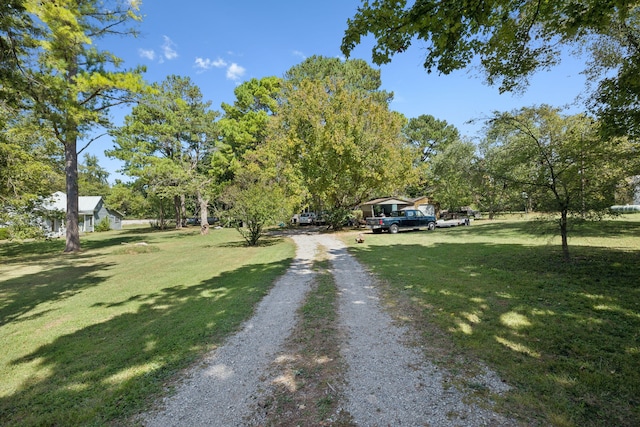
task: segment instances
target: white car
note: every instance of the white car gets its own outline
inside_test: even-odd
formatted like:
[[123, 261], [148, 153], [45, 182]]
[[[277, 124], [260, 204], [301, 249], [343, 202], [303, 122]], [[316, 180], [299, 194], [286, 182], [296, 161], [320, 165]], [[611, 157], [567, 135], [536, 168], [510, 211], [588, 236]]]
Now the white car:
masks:
[[309, 225], [314, 224], [314, 222], [316, 218], [316, 214], [313, 212], [306, 212], [299, 214], [298, 220], [300, 225]]
[[460, 226], [467, 226], [471, 225], [471, 218], [455, 218], [445, 219], [440, 219], [436, 221], [436, 227], [440, 228], [444, 228]]

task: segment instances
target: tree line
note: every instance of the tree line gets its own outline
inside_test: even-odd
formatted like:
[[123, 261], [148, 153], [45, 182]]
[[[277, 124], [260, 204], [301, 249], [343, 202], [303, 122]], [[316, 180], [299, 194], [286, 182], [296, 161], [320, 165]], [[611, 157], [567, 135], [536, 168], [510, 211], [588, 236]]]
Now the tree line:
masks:
[[[99, 48], [99, 39], [111, 35], [133, 35], [139, 15], [137, 2], [108, 2], [60, 0], [53, 2], [11, 0], [0, 6], [1, 78], [0, 195], [4, 206], [1, 221], [14, 225], [21, 216], [27, 218], [42, 198], [60, 188], [68, 194], [66, 252], [80, 251], [76, 196], [89, 193], [105, 195], [108, 205], [128, 215], [154, 215], [162, 226], [170, 217], [180, 228], [188, 217], [199, 211], [202, 234], [209, 233], [207, 218], [214, 214], [227, 223], [236, 225], [249, 244], [256, 244], [266, 226], [286, 222], [292, 213], [308, 207], [326, 212], [330, 227], [341, 229], [353, 209], [370, 198], [385, 195], [428, 196], [446, 210], [470, 205], [492, 214], [505, 210], [529, 209], [557, 214], [564, 251], [568, 257], [567, 233], [569, 217], [600, 217], [612, 204], [629, 202], [632, 186], [629, 177], [640, 173], [633, 133], [612, 127], [611, 97], [605, 114], [566, 115], [551, 105], [532, 106], [509, 112], [493, 112], [475, 143], [447, 122], [426, 114], [410, 119], [388, 107], [394, 94], [381, 88], [380, 73], [364, 61], [313, 56], [288, 70], [283, 76], [249, 80], [236, 87], [234, 102], [216, 111], [188, 77], [172, 75], [159, 82], [145, 83], [142, 68], [122, 69], [119, 57]], [[368, 30], [377, 35], [386, 55], [374, 54], [374, 61], [384, 62], [411, 39], [420, 7], [457, 19], [441, 3], [423, 1], [408, 12], [396, 10], [399, 28], [398, 40], [383, 37], [383, 29], [373, 17], [377, 10], [365, 3], [347, 29], [342, 49], [348, 52]], [[473, 32], [473, 26], [456, 43], [440, 52], [432, 50], [424, 65], [444, 72], [467, 65], [465, 53], [500, 55], [499, 51], [477, 49]], [[100, 129], [111, 135], [114, 145], [106, 154], [120, 160], [131, 181], [108, 187], [106, 174], [93, 155], [78, 159]], [[513, 64], [502, 83], [504, 90], [511, 89], [537, 67]], [[109, 122], [108, 110], [123, 103], [133, 105], [120, 127]], [[432, 31], [433, 40], [449, 40], [435, 21], [418, 20]], [[521, 33], [512, 47], [535, 58]], [[490, 82], [501, 74], [496, 61], [486, 63]], [[610, 34], [608, 46], [618, 46], [621, 56], [623, 43]], [[380, 11], [397, 6], [397, 2], [376, 2]]]

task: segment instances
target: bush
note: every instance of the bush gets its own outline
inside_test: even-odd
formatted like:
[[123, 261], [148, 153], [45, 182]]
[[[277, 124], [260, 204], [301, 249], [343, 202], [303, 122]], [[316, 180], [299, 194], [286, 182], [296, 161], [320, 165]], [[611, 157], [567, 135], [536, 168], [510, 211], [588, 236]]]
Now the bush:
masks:
[[11, 218], [11, 222], [6, 229], [9, 239], [21, 240], [35, 238], [40, 239], [45, 237], [45, 230], [41, 225], [35, 224], [29, 215], [21, 214], [23, 215], [16, 215]]
[[96, 225], [94, 229], [97, 232], [102, 232], [111, 230], [111, 227], [110, 222], [108, 217], [106, 217], [101, 220]]
[[364, 215], [362, 210], [358, 209], [351, 211], [351, 223], [355, 226], [359, 226], [364, 220]]
[[231, 208], [222, 215], [222, 223], [234, 224], [236, 229], [246, 241], [249, 246], [256, 246], [263, 233], [264, 228], [269, 225], [279, 223], [285, 215], [285, 198], [281, 188], [266, 181], [252, 181], [245, 177], [244, 181], [238, 179], [236, 184], [227, 188], [224, 194], [224, 200]]
[[353, 216], [350, 208], [338, 207], [333, 209], [329, 210], [326, 216], [326, 220], [333, 230], [340, 230], [349, 223], [349, 219]]
[[5, 240], [9, 238], [9, 232], [8, 228], [4, 227], [0, 228], [0, 240]]

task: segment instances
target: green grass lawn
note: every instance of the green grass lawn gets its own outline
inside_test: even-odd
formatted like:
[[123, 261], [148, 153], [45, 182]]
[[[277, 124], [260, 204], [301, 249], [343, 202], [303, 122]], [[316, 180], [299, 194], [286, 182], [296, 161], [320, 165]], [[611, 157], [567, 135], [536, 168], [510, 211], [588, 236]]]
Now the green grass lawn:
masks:
[[[83, 237], [83, 253], [63, 256], [64, 242], [0, 243], [0, 425], [86, 425], [127, 424], [127, 417], [147, 407], [174, 375], [216, 345], [251, 315], [254, 306], [288, 266], [295, 252], [290, 242], [274, 239], [257, 248], [247, 248], [235, 230], [214, 230], [208, 237], [199, 236], [196, 230], [153, 232], [146, 228], [91, 234]], [[387, 283], [391, 295], [410, 302], [418, 311], [426, 344], [434, 341], [434, 324], [450, 343], [453, 354], [460, 352], [484, 361], [513, 387], [499, 401], [501, 408], [525, 419], [560, 426], [632, 426], [640, 424], [640, 218], [632, 217], [575, 226], [570, 235], [571, 263], [564, 263], [552, 225], [532, 220], [478, 221], [471, 227], [367, 236], [365, 244], [352, 246], [353, 252]]]
[[423, 320], [424, 341], [427, 345], [434, 340], [433, 330], [424, 324], [434, 324], [450, 343], [453, 353], [460, 352], [482, 360], [497, 372], [513, 389], [498, 400], [505, 411], [542, 425], [571, 426], [640, 426], [640, 216], [630, 216], [617, 220], [578, 224], [572, 229], [569, 239], [572, 262], [562, 262], [559, 238], [555, 237], [552, 224], [536, 221], [476, 221], [473, 226], [424, 232], [408, 232], [397, 234], [366, 235], [366, 242], [361, 245], [350, 242], [354, 254], [384, 280], [391, 297], [408, 301]]
[[134, 229], [86, 235], [82, 238], [83, 252], [77, 255], [63, 255], [64, 241], [0, 243], [0, 425], [97, 425], [125, 423], [126, 417], [146, 407], [174, 374], [217, 345], [251, 315], [254, 307], [288, 266], [294, 254], [293, 243], [273, 238], [257, 248], [245, 247], [236, 230], [213, 230], [209, 236], [200, 236], [194, 228], [181, 231], [154, 232], [149, 229]]

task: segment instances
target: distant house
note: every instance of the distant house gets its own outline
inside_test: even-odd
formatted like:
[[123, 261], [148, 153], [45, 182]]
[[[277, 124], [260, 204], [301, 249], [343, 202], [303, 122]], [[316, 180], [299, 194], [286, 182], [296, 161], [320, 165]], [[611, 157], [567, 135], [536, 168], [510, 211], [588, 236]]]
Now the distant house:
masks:
[[[79, 196], [79, 228], [81, 232], [93, 232], [97, 224], [105, 218], [109, 219], [110, 229], [121, 230], [123, 215], [116, 211], [106, 207], [102, 196]], [[63, 234], [65, 225], [65, 216], [67, 200], [66, 194], [62, 192], [55, 192], [43, 205], [46, 213], [45, 223], [48, 231], [54, 234]]]
[[632, 177], [628, 178], [628, 180], [633, 190], [632, 199], [630, 204], [621, 205], [617, 205], [611, 206], [611, 210], [613, 211], [622, 213], [627, 212], [640, 212], [640, 174]]
[[405, 209], [418, 209], [428, 215], [435, 215], [435, 209], [433, 205], [429, 203], [429, 197], [424, 197], [412, 198], [404, 198], [390, 197], [374, 199], [360, 205], [360, 209], [361, 209], [365, 218], [370, 217], [377, 216], [383, 213], [387, 215], [393, 211]]

